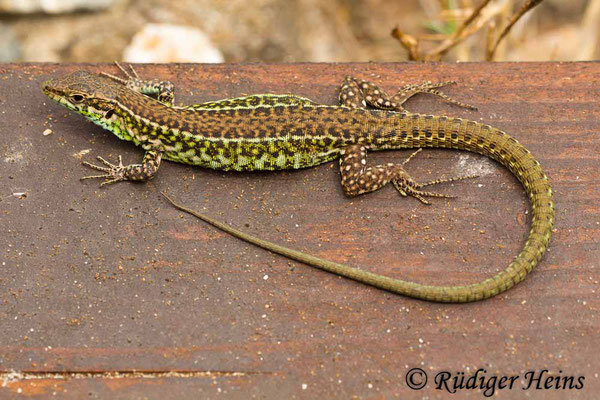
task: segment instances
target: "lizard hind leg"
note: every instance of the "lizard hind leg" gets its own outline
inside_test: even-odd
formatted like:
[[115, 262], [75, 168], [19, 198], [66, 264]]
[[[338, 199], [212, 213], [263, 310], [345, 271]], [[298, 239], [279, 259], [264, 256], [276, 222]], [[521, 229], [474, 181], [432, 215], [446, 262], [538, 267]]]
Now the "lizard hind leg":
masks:
[[431, 204], [425, 197], [448, 198], [453, 198], [454, 196], [421, 190], [423, 187], [445, 182], [449, 182], [476, 177], [469, 176], [435, 180], [423, 183], [417, 182], [404, 170], [404, 166], [423, 149], [418, 149], [400, 164], [390, 163], [372, 166], [367, 166], [367, 147], [359, 144], [344, 148], [340, 153], [340, 161], [341, 183], [345, 194], [349, 196], [355, 196], [377, 190], [391, 182], [401, 195], [414, 197], [424, 204]]
[[367, 166], [367, 150], [366, 146], [358, 144], [344, 148], [340, 152], [340, 162], [341, 182], [344, 193], [348, 196], [355, 196], [377, 190], [397, 178], [403, 173], [403, 169], [401, 165], [391, 163], [372, 166]]
[[434, 95], [443, 99], [447, 102], [461, 107], [473, 110], [477, 110], [477, 107], [454, 99], [436, 89], [452, 84], [455, 84], [455, 81], [447, 81], [435, 83], [429, 81], [419, 84], [404, 85], [391, 99], [394, 103], [399, 104], [400, 108], [409, 99], [415, 95], [421, 93]]
[[466, 103], [458, 101], [437, 90], [441, 87], [456, 83], [453, 81], [447, 81], [438, 83], [426, 82], [419, 84], [404, 85], [394, 96], [388, 95], [385, 91], [369, 81], [348, 76], [345, 78], [340, 91], [340, 104], [349, 107], [360, 107], [364, 108], [368, 105], [378, 109], [395, 111], [400, 112], [406, 112], [403, 106], [407, 100], [417, 94], [422, 93], [432, 94], [441, 98], [450, 103], [466, 108], [476, 110], [476, 107]]
[[350, 76], [347, 76], [342, 83], [339, 92], [339, 105], [351, 108], [367, 108], [367, 102], [364, 94], [358, 84], [356, 79]]

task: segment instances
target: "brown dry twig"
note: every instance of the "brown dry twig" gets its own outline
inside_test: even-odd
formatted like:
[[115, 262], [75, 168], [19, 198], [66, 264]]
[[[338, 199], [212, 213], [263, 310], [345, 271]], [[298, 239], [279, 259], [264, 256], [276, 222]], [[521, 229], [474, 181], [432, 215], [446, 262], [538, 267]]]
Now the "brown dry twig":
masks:
[[460, 25], [451, 38], [447, 39], [439, 45], [424, 55], [423, 59], [426, 61], [439, 60], [443, 56], [451, 49], [473, 34], [480, 30], [488, 20], [482, 20], [473, 26], [469, 27], [480, 15], [482, 11], [488, 4], [492, 0], [484, 0], [478, 7], [474, 9], [470, 16]]
[[408, 52], [409, 60], [416, 61], [420, 60], [419, 55], [419, 43], [417, 39], [410, 35], [404, 33], [396, 26], [392, 31], [392, 37], [396, 38], [400, 43]]
[[403, 32], [397, 26], [391, 33], [408, 52], [409, 60], [427, 61], [439, 60], [451, 49], [486, 26], [488, 27], [486, 49], [486, 60], [492, 60], [499, 44], [509, 32], [514, 25], [525, 13], [541, 3], [544, 0], [527, 0], [525, 4], [514, 14], [509, 22], [495, 41], [492, 36], [495, 31], [496, 24], [495, 20], [498, 14], [498, 11], [484, 12], [484, 10], [492, 0], [483, 0], [460, 25], [450, 37], [446, 38], [438, 45], [426, 52], [421, 51], [420, 43], [423, 37], [416, 37]]
[[503, 38], [507, 35], [510, 30], [519, 19], [527, 12], [536, 6], [540, 4], [544, 0], [528, 0], [518, 11], [512, 18], [508, 25], [504, 29], [497, 39], [493, 47], [486, 49], [486, 59], [489, 61], [493, 60], [494, 55], [499, 44]]
[[484, 0], [479, 6], [475, 8], [471, 14], [459, 27], [456, 31], [454, 35], [454, 37], [459, 37], [457, 36], [461, 35], [465, 28], [475, 20], [481, 13], [482, 9], [492, 0]]

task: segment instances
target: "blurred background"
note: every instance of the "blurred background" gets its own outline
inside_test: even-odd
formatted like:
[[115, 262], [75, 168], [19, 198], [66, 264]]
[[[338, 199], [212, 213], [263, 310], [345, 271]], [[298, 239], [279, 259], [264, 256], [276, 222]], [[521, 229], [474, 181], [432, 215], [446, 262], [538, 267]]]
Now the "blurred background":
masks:
[[[118, 60], [133, 62], [287, 62], [403, 61], [408, 59], [457, 61], [501, 60], [522, 61], [545, 60], [587, 60], [600, 58], [600, 0], [281, 0], [0, 0], [0, 61], [103, 62]], [[503, 31], [517, 16], [504, 38]], [[500, 46], [494, 45], [502, 35]]]

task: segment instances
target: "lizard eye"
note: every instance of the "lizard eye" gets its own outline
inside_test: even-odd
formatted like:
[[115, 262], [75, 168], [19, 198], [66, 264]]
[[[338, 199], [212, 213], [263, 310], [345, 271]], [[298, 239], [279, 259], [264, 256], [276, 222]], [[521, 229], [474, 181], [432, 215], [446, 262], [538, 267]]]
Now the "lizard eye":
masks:
[[75, 103], [79, 103], [83, 101], [84, 100], [84, 96], [77, 94], [75, 95], [73, 95], [69, 98]]

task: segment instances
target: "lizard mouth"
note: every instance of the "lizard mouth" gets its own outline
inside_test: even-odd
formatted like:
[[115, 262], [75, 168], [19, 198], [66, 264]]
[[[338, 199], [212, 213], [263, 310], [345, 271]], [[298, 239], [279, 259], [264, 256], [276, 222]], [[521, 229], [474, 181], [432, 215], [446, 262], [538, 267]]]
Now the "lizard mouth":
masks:
[[53, 92], [53, 89], [55, 85], [55, 80], [54, 82], [53, 78], [42, 83], [42, 91], [46, 94]]
[[72, 103], [62, 90], [60, 88], [56, 80], [52, 79], [42, 82], [41, 89], [42, 87], [42, 92], [52, 100], [68, 108], [69, 109], [77, 111], [78, 109], [76, 105]]
[[50, 98], [55, 101], [59, 101], [61, 97], [59, 93], [58, 92], [57, 93], [55, 80], [52, 79], [47, 81], [43, 82], [42, 87], [42, 92]]

